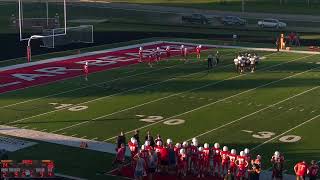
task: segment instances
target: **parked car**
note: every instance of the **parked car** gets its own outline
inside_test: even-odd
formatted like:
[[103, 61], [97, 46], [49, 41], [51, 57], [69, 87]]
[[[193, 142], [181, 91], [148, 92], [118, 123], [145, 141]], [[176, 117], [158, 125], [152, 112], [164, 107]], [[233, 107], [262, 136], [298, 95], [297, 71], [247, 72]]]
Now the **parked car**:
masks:
[[258, 26], [262, 28], [266, 27], [273, 28], [284, 28], [288, 25], [287, 24], [276, 19], [265, 19], [258, 21]]
[[182, 22], [187, 23], [205, 24], [209, 24], [209, 22], [208, 18], [201, 14], [191, 14], [193, 15], [186, 16], [182, 16]]
[[226, 16], [221, 19], [221, 20], [223, 24], [228, 25], [244, 25], [248, 22], [247, 21], [236, 16]]

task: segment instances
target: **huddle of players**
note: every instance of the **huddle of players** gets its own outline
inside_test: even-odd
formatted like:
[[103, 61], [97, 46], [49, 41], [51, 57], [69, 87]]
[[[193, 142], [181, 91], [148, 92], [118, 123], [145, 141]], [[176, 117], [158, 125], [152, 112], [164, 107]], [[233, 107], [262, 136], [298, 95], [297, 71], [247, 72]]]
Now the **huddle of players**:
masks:
[[[238, 154], [235, 149], [229, 150], [227, 146], [224, 146], [221, 150], [219, 143], [215, 143], [211, 148], [207, 142], [203, 146], [199, 146], [197, 139], [193, 137], [191, 145], [186, 141], [181, 144], [177, 143], [174, 145], [171, 139], [167, 139], [166, 145], [161, 141], [157, 141], [155, 147], [151, 146], [149, 141], [146, 141], [144, 145], [142, 145], [140, 151], [136, 139], [132, 138], [128, 144], [131, 152], [132, 165], [134, 162], [134, 157], [139, 156], [148, 162], [148, 157], [149, 151], [153, 150], [157, 153], [159, 161], [159, 166], [166, 166], [170, 165], [169, 161], [169, 151], [174, 151], [174, 166], [178, 176], [183, 177], [187, 175], [187, 173], [201, 177], [212, 175], [220, 177], [230, 172], [233, 176], [237, 176], [241, 180], [249, 177], [248, 168], [251, 166], [257, 166], [261, 167], [261, 157], [259, 154], [253, 161], [248, 148], [246, 148]], [[274, 161], [280, 161], [280, 154], [276, 153], [273, 157]]]
[[260, 58], [256, 53], [240, 53], [234, 58], [234, 62], [236, 70], [239, 73], [244, 73], [246, 69], [252, 71], [250, 72], [254, 72], [256, 68], [256, 64], [259, 62]]
[[[157, 48], [152, 50], [152, 52], [148, 52], [146, 56], [147, 57], [147, 61], [150, 67], [152, 67], [152, 62], [157, 62], [161, 60], [161, 56], [163, 53], [159, 46]], [[187, 61], [188, 54], [192, 51], [183, 45], [181, 45], [180, 50], [181, 60]], [[140, 47], [139, 50], [139, 62], [143, 62], [144, 58], [144, 53], [146, 53], [143, 49], [143, 47]], [[197, 59], [200, 59], [201, 54], [201, 50], [202, 46], [201, 45], [197, 45], [199, 46], [196, 46], [195, 51], [197, 55]], [[170, 46], [166, 46], [165, 53], [167, 60], [171, 57], [171, 50]]]

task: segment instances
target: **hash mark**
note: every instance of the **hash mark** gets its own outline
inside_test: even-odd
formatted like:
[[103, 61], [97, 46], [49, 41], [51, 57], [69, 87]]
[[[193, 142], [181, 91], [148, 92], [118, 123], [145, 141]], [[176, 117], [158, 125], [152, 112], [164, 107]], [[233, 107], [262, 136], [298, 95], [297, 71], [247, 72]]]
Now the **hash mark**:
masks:
[[313, 111], [310, 112], [313, 113], [317, 110], [313, 110]]
[[247, 130], [242, 130], [243, 132], [252, 133], [253, 133], [253, 131]]
[[248, 106], [249, 106], [253, 103], [249, 103]]
[[295, 108], [290, 108], [289, 111], [293, 110]]
[[301, 109], [300, 112], [304, 111], [304, 109]]
[[135, 115], [138, 117], [144, 117], [146, 115]]
[[60, 133], [63, 135], [68, 134], [66, 132], [62, 132], [64, 133]]
[[281, 106], [277, 109], [282, 109], [284, 107]]
[[74, 135], [70, 135], [73, 137], [77, 136], [79, 134], [72, 134]]
[[81, 139], [83, 139], [87, 137], [88, 136], [82, 136]]

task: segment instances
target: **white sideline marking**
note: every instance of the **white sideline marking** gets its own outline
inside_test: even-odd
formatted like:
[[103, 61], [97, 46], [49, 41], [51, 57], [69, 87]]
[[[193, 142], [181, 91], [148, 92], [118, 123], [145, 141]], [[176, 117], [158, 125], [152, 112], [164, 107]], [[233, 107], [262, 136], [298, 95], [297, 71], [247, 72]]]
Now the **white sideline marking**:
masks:
[[77, 136], [79, 134], [72, 134], [74, 135], [70, 135], [73, 137]]
[[[279, 104], [294, 98], [316, 89], [320, 87], [320, 86], [317, 86], [312, 88], [295, 95], [280, 101], [271, 105], [269, 105], [266, 107], [249, 114], [248, 114], [237, 119], [222, 125], [215, 128], [207, 131], [196, 136], [194, 137], [197, 138], [212, 132], [225, 127], [229, 125], [233, 124], [253, 115], [265, 110], [271, 107], [273, 107]], [[188, 139], [188, 141], [190, 140], [192, 139]], [[310, 71], [309, 69], [308, 71]]]
[[87, 137], [88, 136], [82, 136], [81, 139], [83, 139]]
[[[316, 115], [318, 116], [315, 116], [312, 118], [292, 128], [274, 137], [273, 138], [266, 141], [258, 145], [251, 149], [254, 150], [274, 140], [284, 135], [289, 132], [302, 126], [310, 122], [319, 117], [320, 117], [320, 114]], [[319, 87], [318, 85], [317, 87]]]
[[[148, 85], [138, 87], [130, 89], [116, 93], [105, 96], [104, 96], [94, 99], [80, 103], [72, 105], [75, 106], [86, 104], [92, 102], [93, 102], [107, 98], [113, 97], [121, 94], [129, 92], [134, 91], [148, 87], [154, 86], [160, 84], [167, 82], [179, 77], [186, 77], [186, 75], [182, 75], [180, 76], [174, 77], [160, 82], [148, 84]], [[37, 117], [44, 115], [50, 114], [51, 113], [56, 112], [70, 108], [70, 106], [68, 107], [62, 108], [51, 111], [50, 111], [43, 113], [31, 116], [17, 120], [12, 122], [6, 123], [7, 124], [5, 125], [10, 124], [23, 121], [29, 119]], [[199, 71], [201, 72], [190, 73], [192, 74], [187, 75], [187, 76], [203, 72], [204, 71]], [[231, 65], [230, 63], [229, 67]]]
[[[311, 71], [318, 68], [313, 68], [306, 71], [289, 76], [275, 81], [270, 82], [266, 84], [261, 85], [256, 87], [233, 95], [216, 101], [199, 107], [185, 112], [183, 113], [178, 114], [164, 119], [141, 127], [140, 128], [136, 128], [133, 130], [124, 133], [131, 133], [135, 131], [137, 129], [143, 129], [147, 127], [152, 126], [159, 123], [163, 122], [167, 120], [181, 116], [198, 110], [218, 103], [223, 101], [240, 95], [245, 93], [250, 92], [262, 87], [268, 86], [268, 85], [276, 83], [283, 80], [288, 79], [292, 77], [297, 76], [304, 73]], [[230, 122], [222, 126], [218, 127], [219, 128], [223, 127], [237, 121], [232, 121], [234, 122]], [[118, 136], [116, 136], [109, 138], [104, 140], [104, 141], [108, 141], [117, 137]], [[208, 131], [202, 134], [206, 134], [210, 131]], [[240, 118], [241, 119], [245, 118], [247, 116]], [[289, 98], [293, 98], [295, 96], [293, 96]], [[215, 131], [214, 130], [210, 130], [211, 133], [211, 131]], [[264, 107], [263, 109], [265, 109]], [[216, 127], [215, 129], [217, 129]], [[198, 137], [197, 135], [196, 137]]]
[[65, 178], [75, 180], [88, 180], [88, 179], [77, 177], [66, 175], [58, 173], [55, 173], [56, 176]]
[[[246, 75], [248, 74], [242, 74], [240, 75], [234, 76], [226, 79], [211, 83], [207, 84], [206, 85], [191, 89], [177, 93], [157, 99], [141, 104], [117, 111], [112, 113], [95, 118], [91, 120], [82, 122], [65, 127], [52, 131], [52, 133], [55, 133], [64, 130], [68, 129], [84, 124], [88, 123], [88, 122], [97, 120], [103, 118], [119, 113], [129, 110], [155, 102], [172, 97], [173, 96], [178, 96], [182, 94], [207, 87], [213, 85], [218, 84], [225, 81], [229, 80]], [[278, 66], [279, 65], [283, 64], [300, 59], [300, 58], [286, 62], [282, 63], [268, 67], [261, 69], [266, 69]], [[233, 64], [231, 64], [220, 67], [223, 68], [231, 65]], [[266, 55], [266, 56], [274, 54], [275, 53], [273, 53]], [[310, 56], [305, 56], [308, 57]], [[208, 99], [211, 100], [213, 99]], [[220, 68], [219, 66], [218, 68]], [[107, 138], [106, 140], [108, 140]]]
[[99, 138], [97, 137], [93, 138], [90, 140], [97, 140]]
[[44, 132], [48, 129], [44, 129], [40, 130], [40, 131]]

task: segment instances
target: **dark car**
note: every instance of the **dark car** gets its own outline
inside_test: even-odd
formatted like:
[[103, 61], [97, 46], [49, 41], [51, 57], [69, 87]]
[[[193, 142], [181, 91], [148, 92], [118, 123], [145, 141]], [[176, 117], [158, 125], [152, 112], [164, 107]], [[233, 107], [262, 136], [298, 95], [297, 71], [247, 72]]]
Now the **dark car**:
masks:
[[228, 25], [245, 25], [247, 23], [246, 20], [240, 18], [236, 16], [226, 16], [221, 19], [221, 20], [223, 24]]
[[203, 24], [209, 24], [209, 22], [208, 18], [201, 14], [191, 14], [193, 15], [186, 16], [182, 16], [182, 22], [184, 23], [188, 23]]

